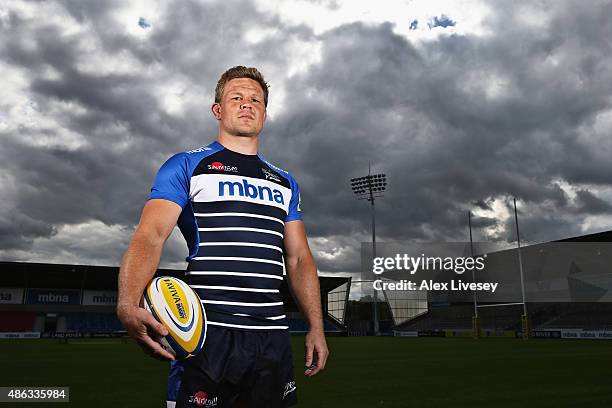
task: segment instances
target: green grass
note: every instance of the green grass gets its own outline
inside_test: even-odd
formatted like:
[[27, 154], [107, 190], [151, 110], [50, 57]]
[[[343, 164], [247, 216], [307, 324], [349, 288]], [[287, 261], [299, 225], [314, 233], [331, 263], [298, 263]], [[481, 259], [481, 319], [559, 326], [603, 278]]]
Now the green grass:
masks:
[[[302, 373], [303, 337], [293, 337], [299, 407], [571, 407], [612, 406], [612, 343], [607, 341], [571, 340], [470, 339], [418, 338], [328, 338], [331, 356], [326, 370], [314, 378], [305, 378]], [[1, 340], [0, 345], [0, 386], [71, 386], [71, 407], [164, 407], [167, 364], [150, 359], [133, 342], [123, 343], [116, 340], [74, 340], [68, 344], [61, 344], [56, 340]], [[16, 404], [17, 407], [59, 407], [63, 404]]]

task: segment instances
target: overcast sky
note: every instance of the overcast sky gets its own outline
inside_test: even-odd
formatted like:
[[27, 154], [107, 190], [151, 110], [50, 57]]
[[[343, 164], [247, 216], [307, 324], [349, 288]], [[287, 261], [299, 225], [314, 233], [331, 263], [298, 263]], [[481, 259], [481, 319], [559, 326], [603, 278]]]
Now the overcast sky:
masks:
[[[369, 203], [353, 198], [349, 178], [367, 174], [369, 161], [374, 171], [388, 174], [388, 193], [377, 202], [377, 240], [461, 241], [467, 239], [466, 213], [473, 210], [476, 240], [510, 242], [514, 240], [511, 196], [518, 199], [523, 241], [541, 242], [612, 229], [612, 3], [608, 1], [533, 1], [529, 2], [433, 1], [179, 1], [44, 1], [22, 2], [8, 0], [0, 4], [0, 260], [118, 265], [133, 230], [158, 167], [173, 153], [202, 146], [214, 140], [217, 126], [209, 110], [218, 76], [233, 65], [257, 66], [271, 85], [268, 120], [261, 139], [261, 150], [268, 159], [291, 172], [300, 184], [305, 223], [320, 272], [349, 272], [358, 270], [360, 241], [370, 240]], [[167, 246], [162, 266], [183, 268], [187, 249], [176, 230]]]

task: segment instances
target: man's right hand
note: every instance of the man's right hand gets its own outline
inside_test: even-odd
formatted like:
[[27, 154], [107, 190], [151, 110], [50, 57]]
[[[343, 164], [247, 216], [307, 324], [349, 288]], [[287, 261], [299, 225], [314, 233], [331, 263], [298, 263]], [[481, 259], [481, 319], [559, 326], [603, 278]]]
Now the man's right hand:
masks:
[[164, 361], [174, 360], [174, 356], [161, 346], [158, 339], [167, 335], [168, 331], [165, 327], [154, 318], [152, 314], [143, 308], [136, 306], [117, 306], [117, 316], [130, 336], [137, 342], [146, 353], [155, 358]]
[[145, 352], [155, 358], [163, 360], [175, 360], [171, 353], [165, 350], [158, 341], [160, 337], [168, 335], [167, 329], [154, 318], [152, 314], [137, 305], [147, 285], [153, 277], [158, 265], [164, 243], [171, 233], [182, 210], [178, 204], [162, 199], [152, 199], [147, 202], [143, 209], [140, 221], [121, 264], [118, 282], [118, 297], [117, 316], [131, 337], [142, 347]]

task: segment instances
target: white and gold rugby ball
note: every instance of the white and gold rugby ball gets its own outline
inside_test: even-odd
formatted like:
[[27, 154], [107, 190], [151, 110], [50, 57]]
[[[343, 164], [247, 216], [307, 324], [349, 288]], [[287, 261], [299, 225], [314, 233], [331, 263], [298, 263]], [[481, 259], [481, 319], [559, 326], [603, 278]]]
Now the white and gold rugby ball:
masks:
[[146, 288], [142, 298], [145, 309], [152, 313], [156, 320], [163, 324], [168, 330], [169, 334], [161, 339], [160, 343], [179, 360], [195, 356], [202, 348], [206, 337], [207, 327], [207, 321], [205, 312], [200, 299], [196, 292], [180, 279], [165, 276], [154, 278]]

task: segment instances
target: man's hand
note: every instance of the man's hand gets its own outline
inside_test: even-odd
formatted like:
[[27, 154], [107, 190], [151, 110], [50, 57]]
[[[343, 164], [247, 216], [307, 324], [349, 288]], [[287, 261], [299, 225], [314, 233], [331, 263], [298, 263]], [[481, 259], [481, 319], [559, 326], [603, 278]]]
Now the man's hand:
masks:
[[165, 360], [174, 360], [173, 356], [160, 345], [159, 338], [168, 334], [167, 329], [154, 319], [152, 314], [138, 306], [147, 285], [153, 277], [158, 265], [164, 243], [172, 231], [181, 212], [182, 208], [176, 203], [161, 199], [153, 199], [148, 201], [143, 209], [140, 221], [124, 257], [120, 269], [118, 286], [119, 292], [117, 315], [131, 337], [135, 339], [145, 352], [158, 359]]
[[136, 306], [118, 306], [117, 311], [117, 316], [130, 335], [141, 347], [146, 353], [155, 358], [164, 361], [174, 360], [174, 356], [162, 347], [158, 339], [168, 334], [168, 330], [154, 318], [152, 314], [143, 308]]
[[324, 334], [319, 281], [316, 266], [308, 244], [305, 228], [301, 220], [294, 220], [285, 223], [284, 245], [285, 249], [285, 259], [289, 288], [308, 324], [310, 329], [305, 339], [305, 357], [306, 369], [304, 374], [309, 377], [315, 375], [324, 368], [329, 354]]
[[305, 337], [305, 361], [306, 369], [304, 373], [308, 377], [316, 375], [320, 371], [324, 369], [329, 353], [323, 330], [315, 330], [317, 331], [310, 330]]

